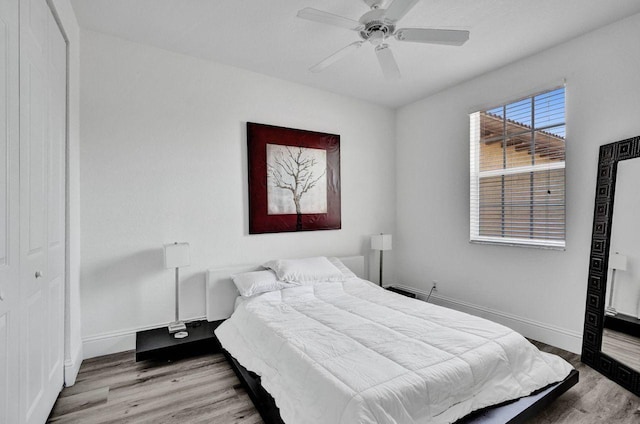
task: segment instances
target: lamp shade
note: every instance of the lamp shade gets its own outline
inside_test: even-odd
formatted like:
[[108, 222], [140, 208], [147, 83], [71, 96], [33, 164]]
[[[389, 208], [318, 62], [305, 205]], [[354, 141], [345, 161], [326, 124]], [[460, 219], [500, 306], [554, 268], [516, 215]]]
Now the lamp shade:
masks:
[[627, 267], [627, 256], [621, 254], [617, 252], [613, 253], [615, 254], [610, 255], [609, 260], [609, 268], [617, 270], [626, 271]]
[[392, 234], [380, 234], [371, 236], [371, 250], [379, 250], [383, 251], [392, 249]]
[[164, 256], [165, 268], [178, 268], [190, 265], [190, 256], [189, 243], [177, 243], [164, 245]]

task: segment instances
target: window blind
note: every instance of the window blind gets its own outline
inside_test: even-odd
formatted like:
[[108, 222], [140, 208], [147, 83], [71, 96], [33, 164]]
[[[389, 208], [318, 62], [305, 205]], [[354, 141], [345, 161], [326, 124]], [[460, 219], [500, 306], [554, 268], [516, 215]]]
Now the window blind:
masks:
[[470, 241], [475, 242], [498, 243], [556, 248], [565, 248], [565, 89], [563, 87], [490, 109], [470, 114]]

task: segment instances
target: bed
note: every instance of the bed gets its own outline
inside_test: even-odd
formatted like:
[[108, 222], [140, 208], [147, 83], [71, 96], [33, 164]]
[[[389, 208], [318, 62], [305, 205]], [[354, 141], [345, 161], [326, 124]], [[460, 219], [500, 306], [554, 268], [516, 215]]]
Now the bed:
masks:
[[[383, 423], [522, 422], [576, 383], [579, 375], [569, 364], [557, 357], [540, 352], [521, 336], [506, 327], [469, 315], [389, 292], [361, 278], [364, 274], [364, 257], [349, 257], [331, 261], [343, 279], [331, 273], [318, 277], [318, 272], [325, 264], [317, 257], [310, 267], [299, 268], [297, 261], [278, 261], [273, 267], [274, 280], [264, 293], [255, 294], [239, 283], [238, 288], [247, 296], [238, 298], [238, 291], [229, 276], [233, 275], [237, 285], [241, 277], [268, 274], [261, 267], [253, 266], [209, 271], [207, 277], [207, 318], [211, 321], [232, 316], [215, 331], [227, 356], [266, 423]], [[283, 264], [290, 268], [277, 268]]]

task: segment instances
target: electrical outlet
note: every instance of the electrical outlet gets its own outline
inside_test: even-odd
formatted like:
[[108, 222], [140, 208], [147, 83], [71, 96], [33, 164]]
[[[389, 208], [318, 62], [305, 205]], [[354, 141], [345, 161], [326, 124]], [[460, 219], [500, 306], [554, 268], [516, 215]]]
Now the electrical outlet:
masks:
[[432, 289], [435, 291], [437, 291], [437, 286], [438, 282], [435, 280], [431, 281], [433, 282]]

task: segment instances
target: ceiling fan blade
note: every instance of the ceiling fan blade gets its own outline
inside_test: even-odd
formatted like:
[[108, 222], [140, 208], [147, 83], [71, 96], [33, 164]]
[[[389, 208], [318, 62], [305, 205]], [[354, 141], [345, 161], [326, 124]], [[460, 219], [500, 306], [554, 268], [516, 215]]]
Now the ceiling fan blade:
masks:
[[458, 46], [464, 44], [469, 38], [469, 31], [461, 30], [428, 29], [420, 28], [401, 28], [396, 31], [394, 35], [400, 41], [414, 42]]
[[385, 18], [391, 21], [396, 22], [406, 15], [410, 9], [414, 7], [419, 0], [394, 0], [389, 6], [386, 10], [385, 14]]
[[400, 73], [399, 69], [392, 52], [387, 44], [382, 44], [374, 48], [383, 73], [386, 79], [390, 80], [399, 79], [400, 77]]
[[340, 27], [353, 30], [358, 30], [363, 27], [360, 22], [344, 17], [312, 8], [307, 7], [298, 11], [297, 17], [317, 22]]
[[321, 71], [327, 68], [327, 67], [340, 60], [359, 48], [365, 41], [358, 41], [353, 43], [352, 43], [341, 49], [310, 68], [308, 69], [312, 72], [316, 73]]

